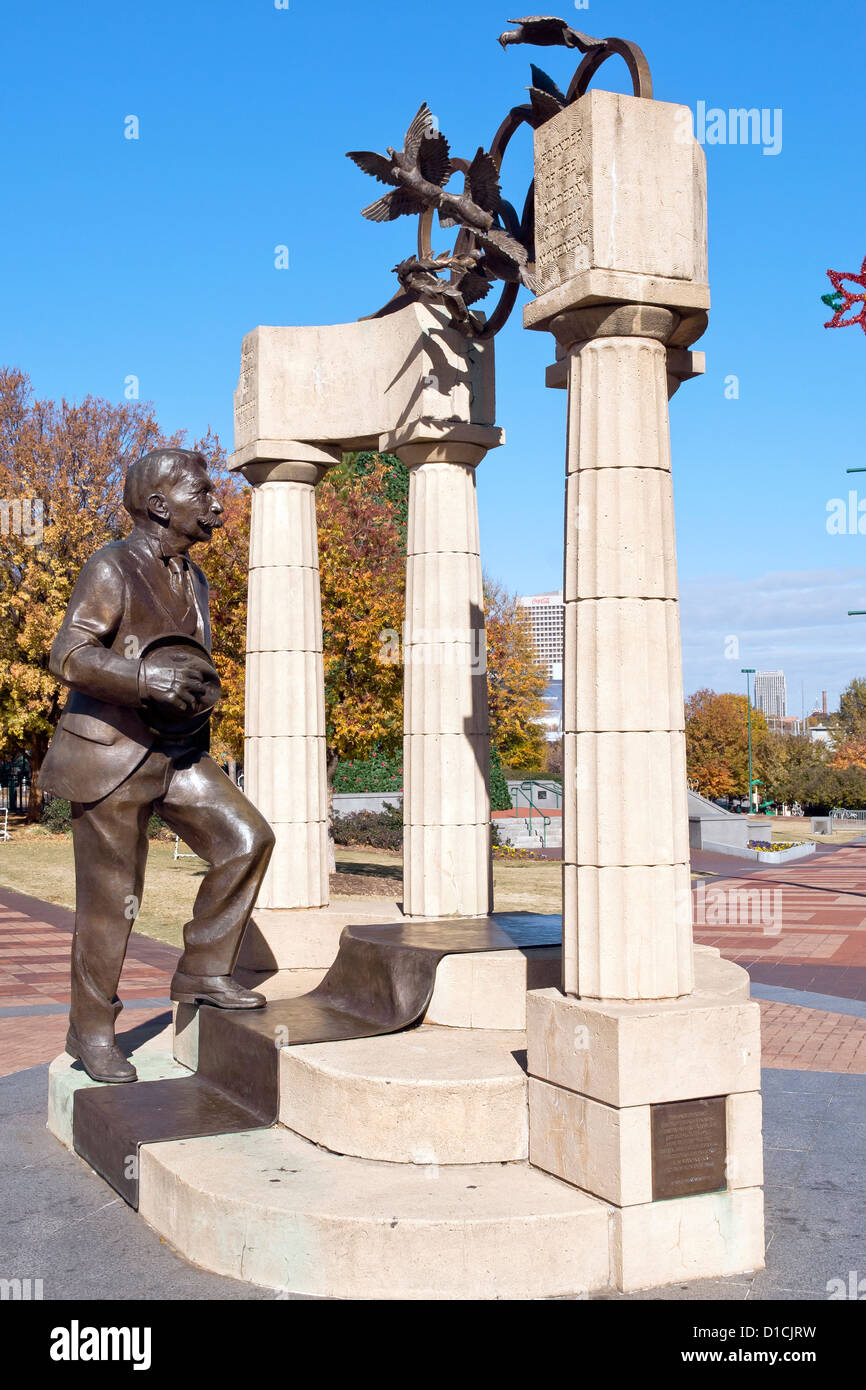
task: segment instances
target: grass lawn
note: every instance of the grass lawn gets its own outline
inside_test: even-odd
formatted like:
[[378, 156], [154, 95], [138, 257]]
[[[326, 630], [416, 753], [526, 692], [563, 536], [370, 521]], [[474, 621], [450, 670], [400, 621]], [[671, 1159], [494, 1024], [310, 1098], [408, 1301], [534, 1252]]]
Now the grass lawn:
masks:
[[[0, 844], [0, 885], [74, 909], [74, 877], [72, 843], [70, 835], [49, 836], [40, 830], [28, 831], [21, 821], [13, 827], [12, 840]], [[156, 940], [180, 946], [183, 923], [191, 916], [193, 902], [206, 867], [199, 858], [173, 859], [173, 842], [151, 841], [144, 895], [136, 930]], [[561, 865], [559, 861], [528, 861], [518, 862], [494, 861], [494, 902], [497, 910], [551, 912], [561, 912]], [[337, 847], [337, 874], [332, 876], [332, 898], [349, 898], [370, 895], [400, 899], [402, 891], [402, 856], [396, 852]], [[761, 832], [775, 840], [813, 840], [820, 844], [843, 844], [865, 832], [857, 822], [828, 836], [812, 835], [809, 818], [762, 817]]]
[[866, 833], [866, 824], [854, 821], [843, 823], [830, 834], [813, 834], [811, 830], [811, 819], [807, 817], [762, 817], [757, 818], [761, 823], [759, 836], [776, 841], [783, 840], [811, 841], [819, 845], [834, 845], [843, 844], [860, 837]]
[[[0, 885], [70, 908], [74, 908], [74, 872], [71, 836], [50, 836], [18, 827], [9, 842], [0, 843]], [[206, 865], [198, 858], [173, 859], [173, 842], [151, 841], [144, 893], [136, 930], [153, 939], [180, 946], [183, 923], [187, 920]], [[494, 862], [495, 904], [498, 910], [561, 911], [561, 867], [559, 861], [528, 861], [521, 864]], [[332, 876], [332, 896], [357, 896], [365, 890], [400, 900], [402, 890], [402, 866], [400, 853], [337, 847], [337, 875]]]

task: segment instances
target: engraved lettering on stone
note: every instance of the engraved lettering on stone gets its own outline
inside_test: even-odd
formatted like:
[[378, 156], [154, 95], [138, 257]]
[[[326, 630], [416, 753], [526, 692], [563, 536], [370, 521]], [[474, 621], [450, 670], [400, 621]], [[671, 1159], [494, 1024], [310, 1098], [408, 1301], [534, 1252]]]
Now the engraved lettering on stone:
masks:
[[581, 131], [572, 131], [548, 148], [539, 151], [535, 198], [536, 204], [536, 267], [540, 294], [555, 287], [589, 265], [588, 189], [586, 175], [582, 167], [583, 139]]
[[257, 356], [252, 344], [245, 343], [242, 348], [239, 382], [235, 400], [235, 415], [236, 441], [238, 448], [256, 437], [257, 411]]

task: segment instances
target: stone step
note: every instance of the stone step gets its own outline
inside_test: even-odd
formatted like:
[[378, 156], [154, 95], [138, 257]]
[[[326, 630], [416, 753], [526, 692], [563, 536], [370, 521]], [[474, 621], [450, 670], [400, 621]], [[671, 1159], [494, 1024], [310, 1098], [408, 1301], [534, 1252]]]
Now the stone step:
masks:
[[274, 1289], [327, 1298], [371, 1300], [534, 1299], [577, 1295], [610, 1286], [609, 1206], [523, 1163], [418, 1167], [337, 1156], [315, 1146], [282, 1126], [268, 1130], [146, 1145], [141, 1149], [140, 1214], [187, 1259], [211, 1271]]
[[334, 1153], [387, 1162], [418, 1165], [500, 1163], [528, 1158], [527, 1080], [524, 1068], [525, 1034], [519, 1031], [478, 1030], [424, 1025], [414, 1030], [380, 1037], [282, 1048], [280, 1055], [280, 1123]]

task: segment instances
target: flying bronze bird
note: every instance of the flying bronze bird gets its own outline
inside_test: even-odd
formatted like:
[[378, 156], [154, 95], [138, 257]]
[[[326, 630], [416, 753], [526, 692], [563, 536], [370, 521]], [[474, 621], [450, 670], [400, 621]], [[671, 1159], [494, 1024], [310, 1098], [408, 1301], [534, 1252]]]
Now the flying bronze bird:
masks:
[[519, 19], [508, 19], [509, 23], [519, 25], [517, 29], [504, 31], [499, 37], [499, 42], [504, 49], [513, 44], [527, 43], [538, 46], [564, 46], [570, 48], [577, 48], [584, 53], [603, 46], [605, 40], [599, 40], [571, 28], [565, 19], [548, 16], [532, 16]]
[[[490, 280], [477, 268], [483, 253], [477, 249], [464, 255], [454, 255], [446, 252], [431, 258], [409, 257], [393, 268], [403, 289], [428, 302], [442, 302], [454, 321], [465, 327], [471, 326], [467, 306], [486, 296], [490, 288]], [[438, 273], [450, 269], [454, 277], [451, 282], [438, 279]]]
[[565, 107], [567, 98], [551, 77], [534, 64], [531, 64], [532, 84], [528, 89], [533, 110], [532, 128], [537, 128]]
[[423, 212], [428, 205], [436, 204], [452, 171], [448, 142], [435, 126], [431, 112], [424, 102], [409, 127], [401, 152], [387, 146], [387, 157], [371, 151], [352, 151], [347, 154], [362, 170], [384, 183], [394, 185], [394, 190], [363, 209], [361, 215], [375, 222], [390, 221], [401, 215]]

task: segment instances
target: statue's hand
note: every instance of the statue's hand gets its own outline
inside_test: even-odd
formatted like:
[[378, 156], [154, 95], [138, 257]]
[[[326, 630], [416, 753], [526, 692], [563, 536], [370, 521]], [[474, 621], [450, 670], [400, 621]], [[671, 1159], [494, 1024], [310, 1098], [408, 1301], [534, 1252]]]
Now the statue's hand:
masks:
[[[169, 654], [155, 653], [144, 658], [143, 671], [147, 697], [156, 703], [182, 713], [192, 713], [213, 703], [214, 684], [219, 688], [219, 681], [213, 667], [206, 661], [191, 654], [178, 652]], [[202, 698], [208, 695], [207, 702]]]

